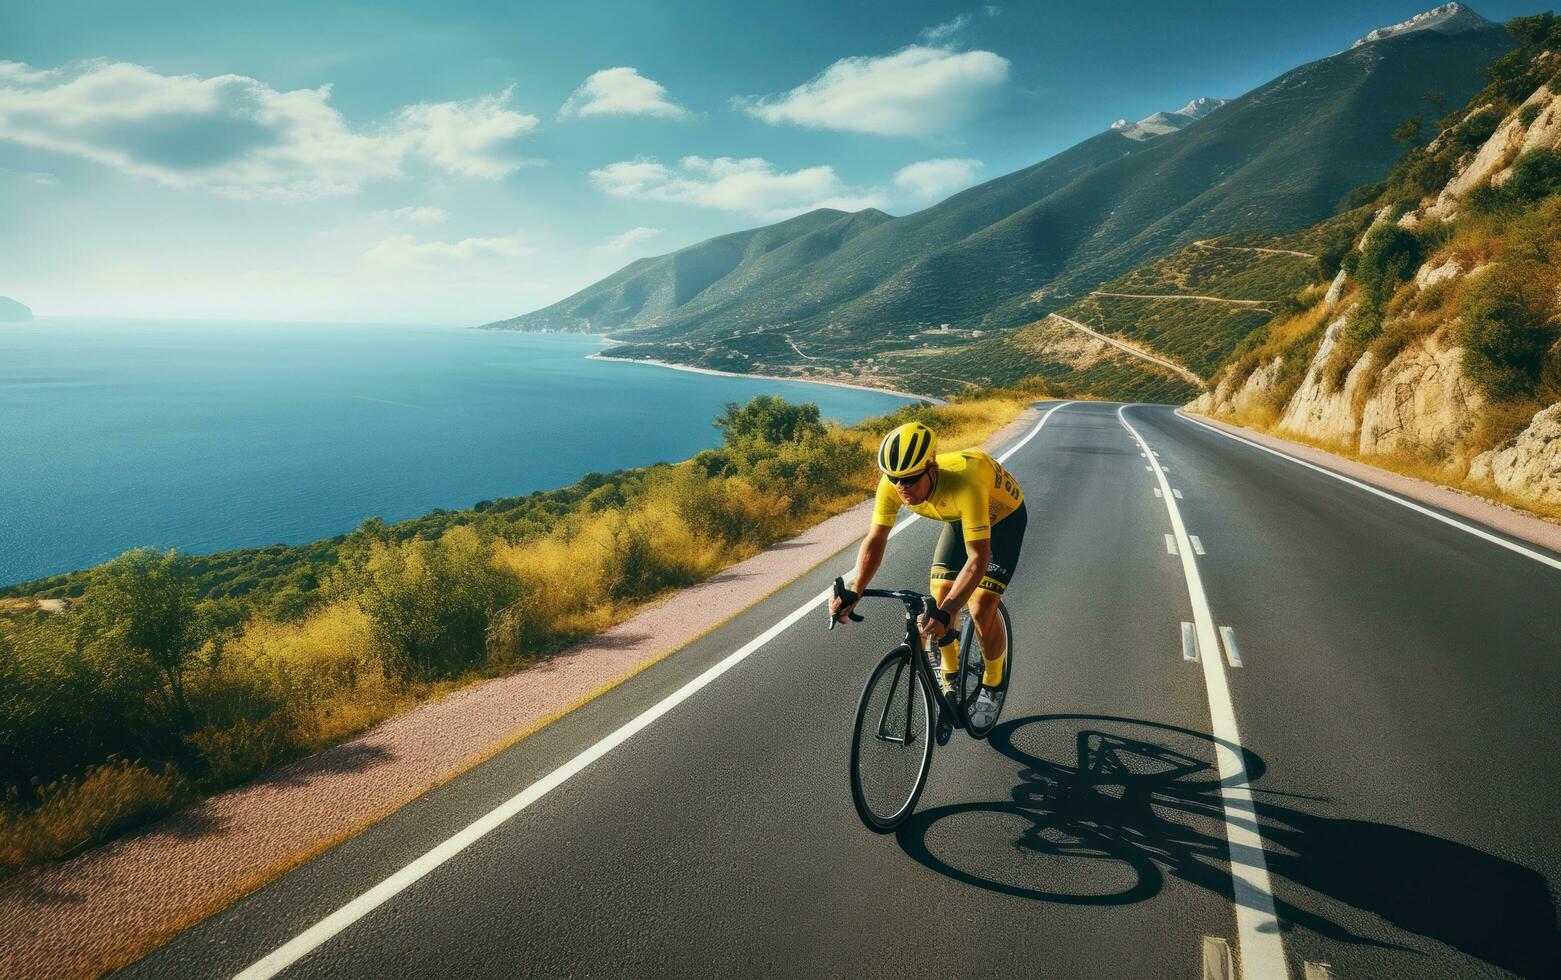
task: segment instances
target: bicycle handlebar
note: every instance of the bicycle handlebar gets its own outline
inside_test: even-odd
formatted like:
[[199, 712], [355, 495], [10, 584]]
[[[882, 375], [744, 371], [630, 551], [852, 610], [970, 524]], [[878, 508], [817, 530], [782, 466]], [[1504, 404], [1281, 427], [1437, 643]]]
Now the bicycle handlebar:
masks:
[[[899, 600], [906, 605], [908, 613], [925, 613], [931, 596], [908, 590], [863, 589], [858, 595], [858, 599], [872, 597], [893, 598]], [[842, 599], [847, 592], [842, 577], [837, 577], [834, 583], [834, 596]], [[847, 616], [852, 622], [861, 622], [865, 618], [853, 611]], [[838, 621], [832, 613], [829, 617], [828, 629], [832, 630]]]

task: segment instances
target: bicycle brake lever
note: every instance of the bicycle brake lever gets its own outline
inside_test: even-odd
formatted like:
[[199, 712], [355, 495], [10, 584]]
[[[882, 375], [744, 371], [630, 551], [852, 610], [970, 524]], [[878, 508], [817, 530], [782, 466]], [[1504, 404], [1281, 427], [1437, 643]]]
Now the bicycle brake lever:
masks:
[[[834, 583], [834, 596], [841, 599], [845, 592], [843, 576], [837, 576]], [[839, 621], [832, 612], [827, 611], [828, 619], [828, 630], [832, 631], [834, 627]], [[853, 611], [847, 614], [847, 618], [854, 622], [862, 622], [865, 618]]]

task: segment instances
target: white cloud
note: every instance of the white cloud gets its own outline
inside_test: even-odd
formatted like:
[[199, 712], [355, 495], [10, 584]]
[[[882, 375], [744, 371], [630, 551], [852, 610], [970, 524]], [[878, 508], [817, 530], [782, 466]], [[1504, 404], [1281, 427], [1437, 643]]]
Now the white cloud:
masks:
[[978, 159], [942, 158], [918, 162], [900, 169], [894, 176], [894, 185], [920, 200], [934, 200], [975, 183], [979, 172], [985, 165]]
[[923, 30], [920, 35], [928, 41], [937, 42], [948, 38], [964, 29], [969, 24], [969, 17], [964, 14], [960, 14], [950, 21]]
[[418, 224], [435, 224], [442, 223], [448, 220], [449, 216], [448, 212], [440, 208], [424, 206], [410, 206], [389, 210], [375, 211], [375, 217], [396, 221], [407, 221]]
[[514, 141], [535, 129], [538, 123], [537, 116], [519, 113], [506, 108], [513, 94], [512, 86], [498, 94], [461, 102], [421, 103], [404, 108], [398, 115], [399, 138], [406, 141], [409, 151], [425, 158], [438, 167], [459, 175], [491, 179], [501, 177], [519, 168], [525, 161], [515, 154]]
[[602, 253], [620, 253], [636, 250], [641, 246], [663, 235], [664, 229], [640, 226], [628, 230], [610, 239], [606, 242], [596, 247], [595, 251]]
[[688, 118], [692, 114], [669, 99], [664, 86], [639, 74], [637, 69], [630, 67], [612, 67], [595, 72], [567, 99], [560, 111], [561, 116], [639, 115], [675, 119]]
[[46, 172], [38, 172], [18, 171], [0, 168], [0, 180], [46, 187], [58, 186], [62, 183], [56, 175]]
[[47, 79], [52, 73], [46, 70], [38, 70], [22, 63], [0, 60], [0, 83], [36, 84]]
[[1010, 61], [989, 51], [957, 52], [941, 47], [913, 46], [882, 57], [852, 57], [837, 61], [816, 78], [782, 95], [733, 101], [735, 106], [771, 124], [789, 123], [807, 127], [899, 136], [921, 136], [946, 132], [972, 116], [1008, 77]]
[[43, 72], [12, 62], [0, 62], [0, 138], [33, 148], [75, 155], [177, 188], [204, 188], [233, 196], [304, 199], [355, 192], [368, 182], [402, 176], [406, 162], [419, 159], [450, 173], [496, 179], [524, 163], [514, 152], [513, 142], [536, 127], [538, 118], [507, 108], [512, 90], [467, 101], [412, 105], [402, 109], [388, 126], [354, 130], [330, 104], [331, 86], [280, 92], [253, 78], [230, 74], [206, 78], [164, 75], [136, 64], [97, 59]]
[[764, 159], [705, 158], [688, 155], [673, 169], [652, 160], [614, 163], [590, 173], [595, 185], [604, 192], [619, 197], [692, 204], [744, 214], [774, 221], [824, 206], [851, 211], [887, 205], [884, 195], [876, 189], [853, 188], [844, 183], [831, 166], [816, 166], [788, 172], [780, 171]]
[[998, 5], [986, 5], [984, 9], [986, 13], [989, 17], [998, 17], [1002, 12], [1003, 8]]
[[515, 236], [463, 239], [455, 242], [433, 241], [417, 243], [412, 235], [405, 234], [388, 237], [376, 243], [362, 255], [364, 264], [384, 270], [416, 271], [442, 265], [467, 265], [482, 260], [497, 260], [516, 259], [535, 253], [538, 249], [524, 244]]

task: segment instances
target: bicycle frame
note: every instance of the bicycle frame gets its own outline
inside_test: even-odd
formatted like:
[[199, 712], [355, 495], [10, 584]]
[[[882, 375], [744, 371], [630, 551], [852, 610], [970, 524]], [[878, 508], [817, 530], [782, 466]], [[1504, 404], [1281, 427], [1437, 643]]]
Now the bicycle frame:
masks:
[[[867, 589], [858, 594], [860, 598], [893, 598], [901, 601], [905, 609], [905, 638], [895, 650], [904, 650], [935, 696], [942, 716], [952, 720], [961, 730], [967, 727], [966, 713], [959, 701], [944, 692], [929, 663], [930, 653], [923, 643], [917, 622], [933, 601], [933, 597], [908, 590], [889, 590]], [[890, 704], [886, 703], [884, 712], [879, 721], [878, 737], [888, 741], [904, 743], [908, 740], [887, 735], [885, 727]], [[889, 690], [896, 689], [904, 666], [897, 668]], [[913, 699], [907, 698], [907, 734], [909, 734]], [[843, 579], [836, 579], [837, 596], [844, 588]], [[831, 619], [830, 629], [835, 622]]]

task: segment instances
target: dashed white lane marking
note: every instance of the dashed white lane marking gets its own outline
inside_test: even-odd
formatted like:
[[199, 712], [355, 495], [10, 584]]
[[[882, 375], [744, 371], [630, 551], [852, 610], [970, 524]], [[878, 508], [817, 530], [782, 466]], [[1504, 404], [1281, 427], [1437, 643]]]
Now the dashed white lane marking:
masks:
[[1176, 499], [1184, 499], [1182, 494], [1180, 490], [1173, 488], [1172, 493]]
[[1196, 555], [1201, 556], [1206, 554], [1203, 546], [1198, 536], [1192, 535], [1189, 538]]
[[1408, 508], [1430, 518], [1460, 529], [1492, 543], [1561, 571], [1561, 561], [1458, 520], [1348, 476], [1223, 430], [1178, 412], [1178, 416], [1219, 435], [1316, 471]]
[[1220, 631], [1220, 636], [1224, 646], [1227, 662], [1234, 668], [1240, 668], [1243, 664], [1232, 626], [1221, 626]]
[[1193, 623], [1183, 621], [1181, 625], [1181, 635], [1184, 660], [1193, 661], [1198, 660], [1197, 642]]
[[[831, 597], [833, 586], [818, 593], [753, 639], [624, 725], [447, 839], [237, 975], [238, 980], [263, 980], [273, 977], [446, 862], [604, 756], [737, 665]], [[1034, 438], [1053, 415], [1073, 402], [1063, 402], [1051, 408], [1020, 441], [996, 458], [1002, 463]], [[915, 523], [915, 514], [890, 530], [891, 536]]]
[[1330, 964], [1305, 961], [1304, 966], [1304, 972], [1305, 980], [1333, 980], [1334, 976]]
[[1236, 980], [1230, 947], [1227, 941], [1221, 938], [1204, 936], [1202, 942], [1202, 980]]
[[1162, 496], [1162, 492], [1159, 487], [1154, 487], [1153, 492], [1154, 496], [1158, 498]]
[[1147, 464], [1146, 463], [1144, 467], [1146, 471], [1153, 472], [1152, 467]]
[[[1200, 657], [1216, 742], [1216, 753], [1221, 780], [1222, 807], [1229, 850], [1237, 926], [1241, 976], [1246, 980], [1289, 979], [1276, 913], [1271, 882], [1240, 742], [1239, 731], [1224, 670], [1217, 653]], [[1186, 543], [1187, 532], [1173, 497], [1163, 497], [1178, 541], [1182, 544], [1182, 569], [1187, 584], [1199, 649], [1211, 653], [1219, 649], [1214, 624], [1196, 561]], [[1117, 410], [1119, 420], [1145, 449], [1148, 445], [1125, 418], [1125, 405]], [[1170, 489], [1164, 470], [1156, 462], [1158, 480], [1163, 489]]]
[[1165, 534], [1164, 537], [1166, 550], [1168, 554], [1173, 556], [1177, 555], [1177, 551], [1176, 538], [1171, 534]]

